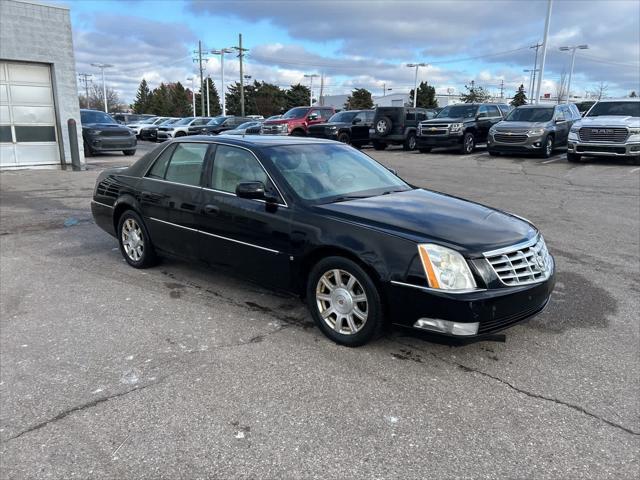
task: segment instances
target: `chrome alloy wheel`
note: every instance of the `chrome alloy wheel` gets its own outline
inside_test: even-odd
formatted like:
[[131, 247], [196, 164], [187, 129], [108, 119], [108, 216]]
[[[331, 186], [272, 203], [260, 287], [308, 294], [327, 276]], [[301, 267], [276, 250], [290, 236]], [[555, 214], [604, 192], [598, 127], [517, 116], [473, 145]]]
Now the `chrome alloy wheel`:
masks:
[[317, 307], [324, 323], [337, 333], [351, 335], [360, 331], [366, 323], [368, 315], [368, 299], [362, 286], [354, 276], [345, 270], [333, 269], [324, 273], [317, 283], [315, 294]]
[[468, 154], [472, 153], [474, 145], [474, 139], [472, 135], [468, 135], [464, 140], [464, 149], [467, 154]]
[[546, 140], [545, 149], [546, 156], [549, 157], [553, 152], [553, 138], [549, 136]]
[[139, 262], [142, 257], [144, 252], [144, 239], [142, 229], [133, 218], [127, 218], [122, 225], [122, 244], [128, 257], [135, 262]]

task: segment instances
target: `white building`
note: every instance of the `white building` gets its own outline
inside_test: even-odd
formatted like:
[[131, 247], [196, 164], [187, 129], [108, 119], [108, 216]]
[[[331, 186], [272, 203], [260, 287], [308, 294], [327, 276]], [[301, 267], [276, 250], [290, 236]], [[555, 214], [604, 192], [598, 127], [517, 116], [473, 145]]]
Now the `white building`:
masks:
[[0, 168], [18, 168], [30, 166], [62, 166], [71, 164], [70, 147], [67, 122], [70, 118], [76, 121], [78, 132], [78, 146], [81, 162], [84, 162], [77, 88], [77, 81], [69, 10], [64, 7], [46, 5], [32, 0], [0, 0]]

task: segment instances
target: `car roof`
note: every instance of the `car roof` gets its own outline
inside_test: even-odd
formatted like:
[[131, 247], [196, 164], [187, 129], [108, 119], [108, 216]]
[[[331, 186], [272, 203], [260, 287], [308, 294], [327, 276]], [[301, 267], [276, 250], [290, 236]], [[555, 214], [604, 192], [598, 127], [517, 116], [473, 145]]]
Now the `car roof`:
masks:
[[[336, 143], [335, 141], [311, 137], [284, 136], [268, 135], [250, 135], [252, 136], [233, 138], [225, 136], [224, 143], [247, 147], [257, 147], [291, 145], [319, 144], [332, 144]], [[194, 141], [205, 141], [209, 143], [217, 143], [218, 136], [200, 135], [195, 136], [181, 137], [173, 141], [179, 143]]]
[[516, 108], [524, 109], [539, 108], [554, 108], [561, 105], [567, 105], [565, 104], [537, 104], [533, 105], [527, 104], [529, 105], [522, 105]]
[[597, 103], [621, 102], [629, 102], [633, 103], [636, 102], [640, 102], [640, 98], [621, 98], [617, 99], [611, 98], [607, 98], [609, 99], [602, 99], [597, 101]]

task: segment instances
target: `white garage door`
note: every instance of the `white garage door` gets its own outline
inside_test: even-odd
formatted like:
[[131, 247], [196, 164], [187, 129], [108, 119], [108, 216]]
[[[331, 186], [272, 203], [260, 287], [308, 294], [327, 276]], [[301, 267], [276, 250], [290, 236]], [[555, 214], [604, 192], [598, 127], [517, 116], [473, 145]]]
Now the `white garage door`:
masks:
[[58, 146], [50, 68], [48, 65], [23, 63], [0, 62], [0, 167], [16, 167], [34, 165], [60, 164], [60, 154]]

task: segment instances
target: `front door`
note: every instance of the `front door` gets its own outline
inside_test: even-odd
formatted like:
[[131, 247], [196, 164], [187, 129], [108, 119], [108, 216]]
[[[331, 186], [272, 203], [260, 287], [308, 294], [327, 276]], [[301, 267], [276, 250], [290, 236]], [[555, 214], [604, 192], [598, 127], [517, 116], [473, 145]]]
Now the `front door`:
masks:
[[237, 197], [235, 193], [237, 185], [242, 182], [255, 181], [263, 182], [266, 188], [278, 192], [264, 169], [252, 152], [243, 148], [221, 144], [217, 146], [210, 175], [203, 190], [202, 206], [199, 211], [199, 222], [203, 245], [202, 252], [204, 260], [212, 264], [230, 267], [239, 272], [273, 288], [285, 288], [289, 286], [290, 218], [290, 211], [281, 197], [277, 205], [268, 204], [263, 201]]

